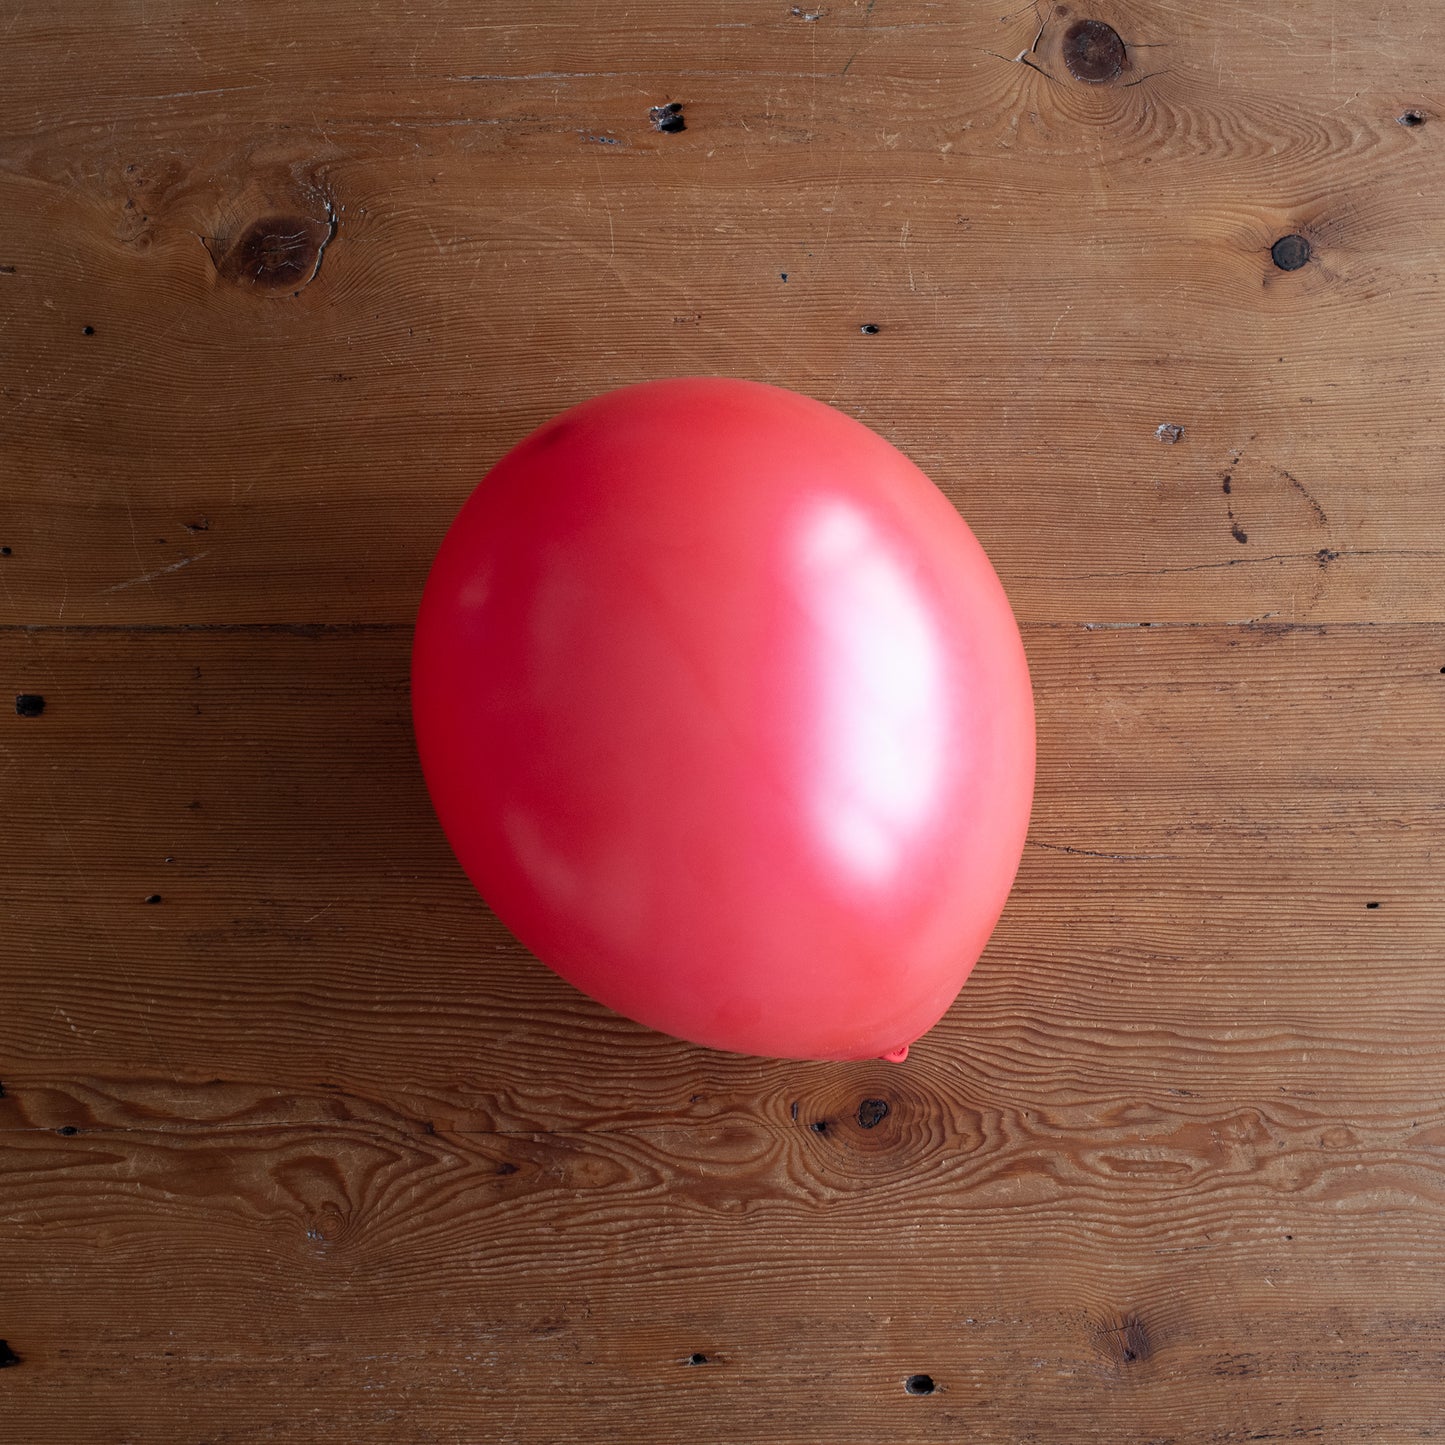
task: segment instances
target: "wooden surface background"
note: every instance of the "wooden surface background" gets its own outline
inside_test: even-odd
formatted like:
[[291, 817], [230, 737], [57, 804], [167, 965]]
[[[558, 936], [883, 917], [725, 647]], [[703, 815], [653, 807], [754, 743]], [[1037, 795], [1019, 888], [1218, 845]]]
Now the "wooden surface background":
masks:
[[[1393, 1443], [1445, 1437], [1445, 486], [1444, 8], [1432, 0], [1102, 1], [1074, 14], [973, 0], [700, 0], [694, 4], [476, 0], [7, 0], [0, 21], [0, 673], [23, 703], [0, 718], [0, 1436], [10, 1445], [649, 1441], [772, 1445]], [[486, 465], [554, 411], [608, 386], [686, 372], [749, 375], [812, 393], [876, 427], [925, 467], [976, 528], [1016, 602], [1038, 689], [1041, 765], [1031, 843], [1004, 922], [957, 1005], [902, 1066], [781, 1064], [690, 1049], [606, 1014], [524, 955], [468, 888], [432, 817], [412, 754], [406, 682], [410, 624], [430, 554]], [[1067, 38], [1080, 16], [1107, 22], [1124, 44], [1081, 50]], [[1291, 234], [1309, 242], [1307, 264], [1281, 270], [1270, 247]], [[649, 112], [676, 102], [685, 129], [657, 130]]]

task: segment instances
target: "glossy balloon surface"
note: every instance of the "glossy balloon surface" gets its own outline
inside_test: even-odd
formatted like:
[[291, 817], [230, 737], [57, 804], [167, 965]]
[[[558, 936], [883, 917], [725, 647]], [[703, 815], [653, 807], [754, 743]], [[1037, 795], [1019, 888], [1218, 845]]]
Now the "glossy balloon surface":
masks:
[[422, 765], [442, 824], [465, 870], [502, 920], [552, 969], [613, 1009], [660, 1030], [716, 1048], [773, 1056], [844, 1059], [898, 1054], [948, 1009], [998, 919], [1020, 859], [1033, 790], [1033, 705], [1020, 635], [992, 565], [953, 507], [913, 464], [869, 428], [816, 401], [759, 383], [697, 378], [637, 385], [584, 402], [535, 431], [488, 473], [446, 535], [425, 590], [413, 654], [413, 706]]

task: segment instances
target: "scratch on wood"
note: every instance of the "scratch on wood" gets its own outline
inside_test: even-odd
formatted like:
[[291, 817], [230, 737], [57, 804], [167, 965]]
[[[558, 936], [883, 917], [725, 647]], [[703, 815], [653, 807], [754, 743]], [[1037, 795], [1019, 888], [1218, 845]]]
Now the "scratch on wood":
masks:
[[1140, 854], [1105, 852], [1053, 844], [1032, 839], [1026, 839], [1027, 846], [1040, 849], [1079, 856], [1083, 856], [1115, 861], [1175, 861], [1178, 855], [1160, 853]]
[[124, 581], [104, 589], [102, 593], [114, 593], [142, 583], [149, 583], [161, 577], [180, 570], [210, 554], [206, 551], [182, 558], [176, 562], [161, 568]]
[[1243, 557], [1214, 562], [1153, 568], [1066, 574], [1045, 579], [1035, 577], [1028, 580], [1095, 580], [1139, 576], [1157, 576], [1241, 566], [1257, 566], [1273, 562], [1312, 561], [1317, 565], [1343, 557], [1352, 558], [1386, 556], [1401, 558], [1439, 558], [1442, 554], [1441, 549], [1345, 549], [1340, 551], [1273, 554], [1254, 558]]
[[1322, 506], [1308, 489], [1286, 469], [1276, 466], [1275, 470], [1294, 489], [1303, 496], [1321, 523], [1328, 522], [1328, 517]]

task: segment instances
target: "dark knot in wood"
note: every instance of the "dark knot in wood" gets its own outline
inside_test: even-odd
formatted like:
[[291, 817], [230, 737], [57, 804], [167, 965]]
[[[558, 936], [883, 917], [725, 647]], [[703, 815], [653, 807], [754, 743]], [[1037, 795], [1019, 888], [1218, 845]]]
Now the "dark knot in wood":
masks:
[[1298, 270], [1308, 263], [1311, 257], [1311, 247], [1309, 242], [1303, 235], [1291, 234], [1280, 238], [1271, 246], [1271, 256], [1275, 265], [1280, 269], [1286, 271]]
[[317, 277], [324, 253], [338, 226], [335, 214], [328, 202], [324, 217], [310, 217], [299, 214], [274, 214], [255, 220], [229, 242], [222, 236], [209, 246], [218, 275], [225, 281], [278, 293], [296, 294]]
[[1093, 19], [1080, 19], [1071, 24], [1063, 36], [1063, 58], [1069, 73], [1077, 80], [1089, 83], [1103, 83], [1114, 79], [1123, 71], [1126, 55], [1124, 43], [1118, 33], [1106, 23]]

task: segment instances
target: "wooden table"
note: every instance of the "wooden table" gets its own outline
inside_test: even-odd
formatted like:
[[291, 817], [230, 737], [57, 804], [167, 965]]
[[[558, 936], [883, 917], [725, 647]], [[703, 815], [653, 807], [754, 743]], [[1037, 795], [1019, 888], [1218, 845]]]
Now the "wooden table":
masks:
[[[10, 1445], [572, 1441], [1208, 1445], [1425, 1441], [1445, 1434], [1445, 486], [1443, 6], [1102, 1], [1086, 12], [923, 0], [702, 0], [698, 3], [11, 0], [0, 24], [0, 608], [4, 690], [0, 881], [0, 1436]], [[688, 1048], [609, 1015], [524, 955], [470, 890], [436, 826], [415, 765], [406, 700], [410, 624], [427, 565], [450, 517], [491, 460], [554, 411], [612, 385], [686, 372], [746, 375], [810, 392], [879, 429], [932, 474], [987, 545], [1018, 609], [1038, 691], [1041, 769], [1031, 841], [1005, 921], [957, 1005], [903, 1066], [772, 1063]]]

